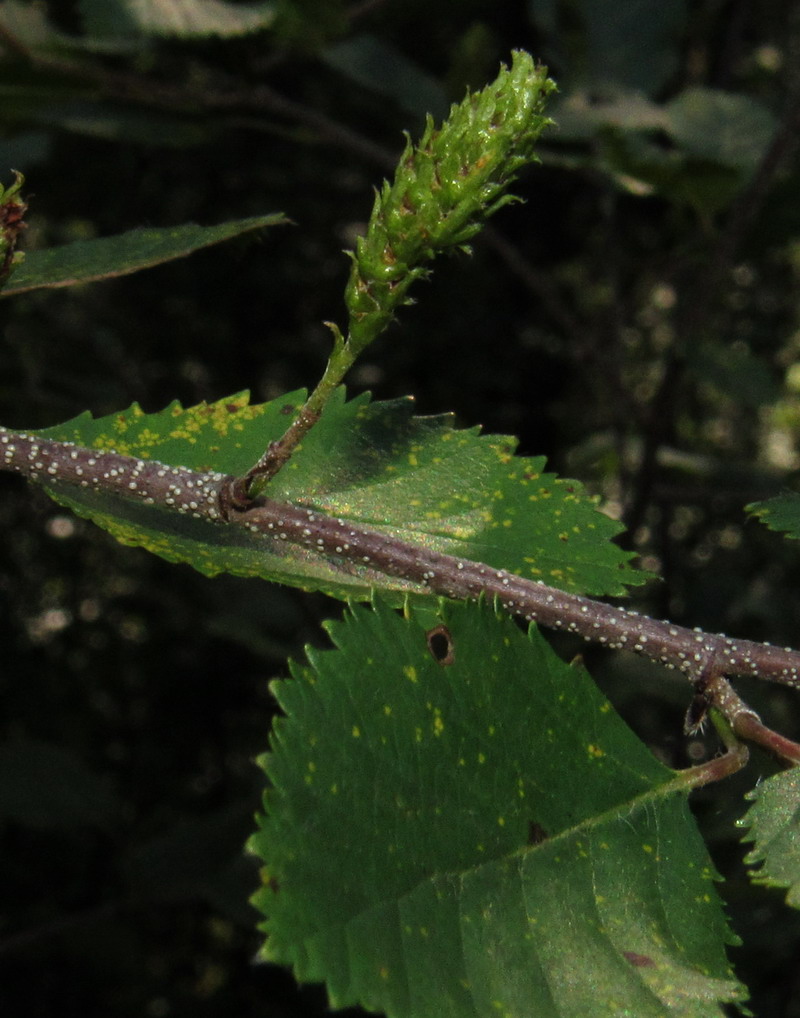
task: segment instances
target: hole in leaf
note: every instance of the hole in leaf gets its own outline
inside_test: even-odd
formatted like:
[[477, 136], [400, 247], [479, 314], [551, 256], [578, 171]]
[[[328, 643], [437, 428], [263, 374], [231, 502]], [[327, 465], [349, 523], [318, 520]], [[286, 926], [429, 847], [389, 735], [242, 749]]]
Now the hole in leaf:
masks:
[[452, 637], [448, 628], [444, 625], [440, 625], [427, 632], [426, 637], [429, 650], [434, 659], [442, 666], [453, 664], [454, 660], [454, 653]]
[[538, 823], [534, 821], [530, 821], [528, 827], [528, 844], [534, 846], [542, 843], [547, 840], [549, 836], [543, 827]]

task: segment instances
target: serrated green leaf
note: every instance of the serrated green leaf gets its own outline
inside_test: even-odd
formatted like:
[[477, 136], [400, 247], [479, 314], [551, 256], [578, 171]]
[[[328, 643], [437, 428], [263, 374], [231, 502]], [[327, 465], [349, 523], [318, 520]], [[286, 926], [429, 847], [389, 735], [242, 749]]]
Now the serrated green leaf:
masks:
[[777, 120], [767, 108], [749, 97], [716, 89], [694, 88], [686, 90], [667, 104], [670, 136], [686, 152], [696, 158], [741, 170], [749, 174], [757, 168], [778, 127]]
[[261, 761], [272, 783], [251, 849], [266, 862], [265, 883], [254, 902], [266, 915], [264, 957], [293, 967], [299, 980], [325, 981], [334, 1007], [357, 1003], [396, 1018], [582, 1018], [722, 1016], [719, 1002], [743, 998], [725, 960], [726, 923], [713, 886], [713, 868], [672, 771], [657, 762], [618, 717], [581, 667], [564, 664], [534, 628], [527, 636], [484, 604], [452, 604], [443, 609], [453, 663], [442, 665], [429, 650], [425, 627], [378, 604], [328, 626], [336, 650], [308, 652], [310, 665], [293, 667], [294, 678], [271, 687], [286, 715], [275, 724], [271, 751]]
[[613, 89], [594, 102], [581, 92], [554, 102], [553, 108], [559, 127], [558, 139], [587, 140], [609, 130], [623, 133], [627, 145], [634, 146], [634, 137], [637, 133], [658, 131], [667, 135], [678, 152], [670, 154], [659, 144], [631, 151], [629, 158], [644, 165], [651, 161], [653, 171], [660, 167], [664, 171], [671, 166], [675, 172], [690, 158], [695, 163], [708, 164], [748, 173], [757, 166], [777, 127], [777, 122], [769, 110], [749, 98], [720, 90], [696, 88], [687, 90], [663, 106], [654, 103], [635, 90]]
[[[620, 526], [600, 513], [578, 483], [544, 473], [544, 458], [515, 458], [512, 438], [479, 435], [478, 429], [457, 431], [448, 417], [413, 417], [411, 399], [372, 404], [366, 394], [346, 403], [344, 390], [339, 388], [320, 421], [269, 486], [269, 494], [435, 550], [483, 562], [572, 591], [614, 595], [647, 577], [628, 566], [630, 555], [610, 542]], [[403, 592], [425, 589], [297, 547], [283, 546], [276, 552], [275, 542], [234, 527], [217, 526], [95, 491], [48, 487], [55, 498], [98, 523], [123, 542], [142, 546], [170, 560], [187, 562], [208, 575], [228, 571], [318, 589], [338, 597], [367, 596], [372, 587]], [[241, 475], [257, 460], [269, 442], [279, 438], [301, 405], [305, 394], [297, 391], [266, 404], [248, 405], [246, 394], [184, 410], [177, 402], [157, 414], [146, 414], [138, 407], [97, 420], [86, 414], [39, 435], [190, 468]]]
[[787, 889], [786, 903], [800, 909], [800, 770], [796, 767], [766, 779], [746, 796], [754, 802], [740, 824], [750, 829], [743, 840], [753, 842], [754, 846], [744, 860], [749, 866], [758, 868], [753, 870], [751, 877], [755, 883]]
[[[728, 206], [762, 158], [778, 126], [770, 111], [747, 97], [712, 89], [689, 89], [662, 106], [636, 91], [615, 86], [602, 89], [599, 96], [580, 92], [553, 101], [552, 114], [559, 126], [558, 135], [548, 141], [557, 150], [561, 142], [595, 141], [582, 155], [571, 151], [566, 161], [572, 165], [593, 165], [611, 173], [619, 187], [634, 194], [660, 193], [674, 201], [688, 204], [706, 215], [713, 215]], [[672, 144], [665, 148], [662, 137], [667, 136]]]
[[4, 297], [36, 289], [62, 287], [121, 276], [185, 256], [197, 250], [232, 238], [254, 230], [287, 223], [285, 217], [278, 213], [231, 221], [208, 227], [188, 224], [177, 227], [138, 229], [111, 237], [76, 242], [46, 250], [27, 252], [24, 262], [15, 273], [12, 281], [0, 295]]
[[748, 513], [756, 517], [771, 530], [781, 532], [786, 532], [787, 537], [800, 540], [800, 495], [793, 493], [786, 493], [764, 501], [749, 504], [746, 508]]
[[213, 35], [223, 37], [237, 36], [261, 30], [270, 26], [275, 16], [275, 3], [258, 3], [239, 5], [213, 0], [81, 0], [80, 7], [86, 30], [95, 34], [108, 36], [135, 34], [183, 38]]

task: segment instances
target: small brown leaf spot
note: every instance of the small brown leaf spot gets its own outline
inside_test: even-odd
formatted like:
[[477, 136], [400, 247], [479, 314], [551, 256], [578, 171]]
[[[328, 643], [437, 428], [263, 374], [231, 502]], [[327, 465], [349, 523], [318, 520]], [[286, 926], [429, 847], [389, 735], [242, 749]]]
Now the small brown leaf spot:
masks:
[[529, 821], [528, 830], [528, 835], [527, 844], [533, 846], [541, 844], [547, 840], [549, 836], [543, 827], [537, 822], [533, 821]]
[[622, 951], [623, 956], [632, 966], [644, 968], [649, 967], [655, 967], [656, 963], [651, 957], [631, 951]]
[[433, 657], [440, 665], [445, 666], [450, 665], [454, 663], [454, 650], [452, 636], [448, 628], [444, 625], [439, 625], [430, 630], [426, 634], [427, 644], [430, 652]]
[[289, 404], [284, 404], [281, 408], [280, 413], [284, 415], [290, 415], [294, 413], [296, 408], [295, 405]]
[[239, 412], [242, 408], [237, 404], [225, 404], [225, 410], [231, 414]]
[[266, 886], [274, 893], [278, 893], [280, 886], [278, 881], [274, 877], [268, 876], [265, 882]]

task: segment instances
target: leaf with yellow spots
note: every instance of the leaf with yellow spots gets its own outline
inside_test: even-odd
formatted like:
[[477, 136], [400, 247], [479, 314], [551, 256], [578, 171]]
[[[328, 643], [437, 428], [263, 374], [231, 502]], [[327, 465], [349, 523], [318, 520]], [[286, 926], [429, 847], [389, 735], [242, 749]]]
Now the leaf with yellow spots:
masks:
[[334, 1008], [357, 1004], [395, 1018], [616, 1018], [623, 1013], [642, 1018], [722, 1018], [724, 1002], [744, 999], [724, 954], [729, 935], [714, 884], [714, 870], [675, 773], [657, 761], [613, 710], [582, 668], [563, 663], [534, 628], [528, 635], [483, 603], [444, 604], [441, 615], [452, 639], [452, 662], [443, 666], [428, 646], [427, 625], [375, 603], [373, 611], [361, 606], [327, 627], [335, 648], [309, 651], [309, 665], [293, 666], [294, 678], [271, 686], [286, 716], [276, 721], [271, 751], [260, 760], [271, 783], [251, 849], [265, 861], [270, 877], [254, 901], [265, 916], [263, 957], [292, 967], [300, 980], [325, 982]]
[[[387, 537], [497, 567], [574, 592], [615, 595], [648, 577], [630, 566], [630, 555], [611, 542], [621, 527], [601, 513], [579, 484], [544, 472], [545, 458], [516, 458], [513, 438], [480, 435], [479, 429], [456, 430], [449, 416], [414, 417], [412, 400], [372, 403], [366, 394], [347, 402], [341, 388], [287, 465], [271, 480], [267, 494], [385, 533]], [[92, 490], [48, 488], [56, 498], [110, 531], [125, 543], [138, 544], [170, 560], [187, 562], [206, 574], [233, 572], [321, 590], [338, 597], [367, 597], [372, 588], [396, 592], [396, 599], [425, 588], [310, 550], [272, 541], [239, 528], [218, 526]], [[246, 394], [186, 409], [176, 402], [158, 413], [146, 414], [139, 406], [96, 420], [87, 413], [39, 435], [200, 471], [242, 475], [286, 428], [302, 404], [304, 392], [293, 392], [268, 403], [251, 405]]]

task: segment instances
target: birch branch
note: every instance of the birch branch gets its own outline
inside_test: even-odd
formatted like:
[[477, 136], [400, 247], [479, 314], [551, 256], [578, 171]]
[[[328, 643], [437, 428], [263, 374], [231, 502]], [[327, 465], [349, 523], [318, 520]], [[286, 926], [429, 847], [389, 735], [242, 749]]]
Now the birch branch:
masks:
[[552, 629], [575, 633], [587, 640], [611, 648], [630, 650], [662, 665], [683, 672], [694, 684], [702, 684], [709, 675], [751, 676], [800, 688], [800, 651], [690, 629], [522, 578], [503, 569], [445, 554], [321, 513], [312, 507], [261, 497], [248, 502], [242, 499], [241, 480], [218, 472], [200, 472], [109, 452], [104, 452], [0, 428], [0, 469], [16, 472], [44, 485], [70, 485], [114, 495], [207, 521], [210, 525], [242, 527], [266, 540], [290, 543], [331, 558], [420, 584], [432, 593], [456, 599], [495, 598], [510, 613]]

